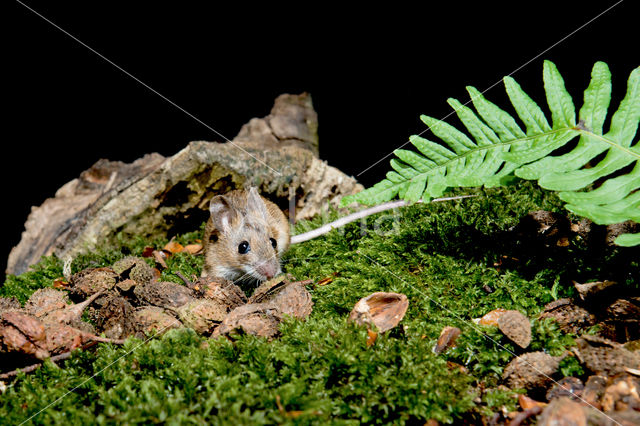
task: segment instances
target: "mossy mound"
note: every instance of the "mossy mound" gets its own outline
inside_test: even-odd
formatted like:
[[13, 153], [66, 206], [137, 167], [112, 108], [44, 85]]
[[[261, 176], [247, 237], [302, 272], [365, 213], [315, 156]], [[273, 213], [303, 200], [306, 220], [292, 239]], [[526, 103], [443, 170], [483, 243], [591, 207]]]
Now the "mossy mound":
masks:
[[[325, 280], [323, 285], [309, 285], [315, 307], [306, 321], [287, 319], [281, 326], [281, 337], [272, 341], [244, 334], [232, 342], [224, 338], [206, 339], [189, 330], [172, 330], [160, 338], [145, 340], [131, 339], [122, 347], [103, 344], [96, 349], [77, 353], [58, 368], [48, 363], [32, 374], [22, 375], [8, 385], [1, 397], [0, 416], [9, 423], [19, 423], [30, 418], [34, 423], [73, 422], [190, 422], [271, 424], [383, 423], [472, 421], [502, 408], [515, 409], [514, 392], [497, 389], [503, 369], [517, 351], [495, 328], [475, 326], [471, 320], [497, 308], [514, 309], [534, 318], [546, 303], [558, 298], [576, 296], [570, 280], [613, 279], [638, 288], [638, 258], [631, 258], [629, 249], [605, 248], [595, 252], [575, 244], [534, 254], [513, 247], [506, 231], [528, 212], [541, 209], [563, 212], [556, 196], [527, 184], [478, 192], [478, 198], [408, 207], [396, 213], [370, 217], [365, 226], [354, 222], [325, 236], [293, 246], [283, 259], [283, 269], [298, 279]], [[409, 308], [400, 326], [378, 336], [373, 345], [367, 346], [367, 330], [347, 322], [346, 317], [359, 299], [377, 291], [404, 293], [409, 298]], [[1, 296], [16, 296], [23, 303], [34, 290], [48, 286], [62, 274], [62, 263], [54, 258], [46, 258], [31, 271], [17, 277], [11, 276], [0, 290]], [[144, 246], [162, 247], [166, 241], [150, 242], [139, 240], [113, 250], [78, 257], [72, 265], [73, 273], [85, 268], [107, 266], [126, 256], [141, 256]], [[574, 341], [548, 321], [533, 321], [531, 350], [543, 350], [558, 356]], [[178, 270], [186, 276], [199, 275], [203, 257], [180, 253], [170, 257], [160, 280], [182, 283], [173, 273]], [[444, 326], [457, 326], [463, 331], [456, 348], [437, 357], [431, 350]], [[563, 375], [582, 373], [571, 357], [561, 364]], [[175, 238], [184, 245], [202, 236], [202, 230]], [[298, 233], [321, 225], [321, 218], [297, 226]], [[513, 267], [502, 261], [520, 256]]]

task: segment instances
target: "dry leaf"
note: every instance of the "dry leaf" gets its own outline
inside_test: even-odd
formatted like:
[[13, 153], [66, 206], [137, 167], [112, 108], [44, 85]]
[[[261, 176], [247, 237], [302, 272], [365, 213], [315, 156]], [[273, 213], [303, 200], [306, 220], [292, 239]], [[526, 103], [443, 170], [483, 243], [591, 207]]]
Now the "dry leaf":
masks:
[[179, 243], [174, 241], [170, 241], [170, 242], [166, 244], [163, 248], [163, 250], [166, 250], [173, 254], [179, 253], [183, 251], [184, 247], [180, 244]]
[[85, 342], [85, 335], [88, 334], [66, 324], [53, 323], [46, 325], [46, 346], [51, 354], [58, 354], [74, 350], [80, 347]]
[[368, 331], [367, 329], [367, 338], [366, 343], [367, 347], [371, 347], [375, 342], [377, 340], [378, 334], [378, 333], [369, 329]]
[[154, 247], [153, 247], [148, 246], [144, 248], [142, 253], [142, 257], [148, 258], [153, 256], [153, 252], [155, 251]]
[[328, 284], [332, 282], [334, 278], [333, 276], [331, 276], [323, 278], [316, 283], [316, 285], [321, 286], [327, 285]]
[[61, 278], [56, 278], [53, 282], [53, 288], [58, 289], [67, 289], [69, 286], [69, 282], [63, 277], [59, 277]]
[[384, 332], [398, 325], [404, 316], [408, 307], [408, 299], [404, 294], [394, 293], [376, 292], [358, 301], [349, 315], [349, 320], [353, 321], [360, 325], [365, 324], [372, 324], [376, 326], [380, 332]]
[[184, 251], [193, 255], [198, 254], [203, 250], [203, 246], [200, 244], [191, 244], [184, 246]]
[[49, 356], [46, 346], [46, 335], [44, 326], [41, 321], [34, 317], [18, 311], [6, 311], [0, 317], [0, 347], [7, 352], [18, 352], [34, 356], [40, 359], [43, 359]]
[[526, 410], [537, 406], [539, 407], [543, 407], [547, 405], [547, 404], [543, 402], [537, 401], [525, 395], [521, 394], [518, 397], [518, 402], [520, 406], [523, 410]]
[[455, 347], [455, 342], [462, 331], [458, 327], [445, 326], [441, 332], [436, 344], [433, 349], [433, 352], [439, 355], [440, 354], [453, 347]]
[[136, 281], [135, 281], [131, 279], [126, 279], [117, 283], [116, 286], [120, 291], [126, 292], [130, 290], [137, 285]]
[[157, 266], [163, 269], [167, 269], [168, 267], [165, 260], [168, 257], [166, 253], [162, 251], [154, 250], [155, 251], [151, 252]]

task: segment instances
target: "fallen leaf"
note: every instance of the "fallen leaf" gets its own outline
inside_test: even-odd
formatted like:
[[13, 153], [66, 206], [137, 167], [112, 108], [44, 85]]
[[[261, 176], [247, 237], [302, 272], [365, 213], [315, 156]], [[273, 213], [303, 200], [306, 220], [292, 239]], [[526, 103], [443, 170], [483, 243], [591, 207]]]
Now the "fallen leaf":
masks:
[[167, 269], [168, 267], [165, 260], [168, 256], [162, 251], [160, 251], [154, 250], [152, 254], [156, 264], [157, 265], [163, 269]]
[[142, 257], [149, 258], [147, 257], [152, 257], [155, 250], [153, 247], [148, 246], [144, 248], [142, 253]]
[[457, 339], [461, 332], [461, 331], [458, 327], [445, 326], [441, 332], [436, 344], [433, 349], [433, 352], [438, 355], [442, 353], [451, 348], [455, 347], [455, 343]]
[[56, 278], [53, 282], [53, 288], [60, 289], [67, 289], [69, 286], [69, 282], [63, 277], [59, 277], [61, 278]]
[[163, 248], [163, 250], [166, 250], [173, 254], [179, 253], [183, 251], [184, 251], [184, 246], [183, 246], [177, 242], [173, 241], [168, 242]]
[[547, 405], [547, 404], [543, 402], [537, 401], [525, 395], [519, 393], [518, 398], [518, 402], [522, 409], [525, 410], [535, 407], [543, 407]]
[[32, 355], [40, 359], [48, 357], [49, 353], [46, 349], [46, 335], [43, 323], [38, 319], [30, 315], [17, 311], [10, 311], [3, 313], [0, 317], [0, 344], [6, 352], [18, 352], [23, 354]]
[[316, 285], [321, 286], [327, 285], [328, 284], [332, 282], [334, 278], [331, 276], [323, 278], [316, 283]]
[[153, 268], [152, 271], [152, 281], [156, 281], [160, 278], [162, 274], [160, 270], [157, 268]]
[[378, 337], [378, 333], [369, 329], [368, 331], [367, 329], [367, 338], [366, 343], [367, 347], [369, 347], [373, 346]]
[[184, 251], [193, 255], [198, 254], [203, 250], [203, 246], [200, 244], [191, 244], [184, 246], [183, 252]]

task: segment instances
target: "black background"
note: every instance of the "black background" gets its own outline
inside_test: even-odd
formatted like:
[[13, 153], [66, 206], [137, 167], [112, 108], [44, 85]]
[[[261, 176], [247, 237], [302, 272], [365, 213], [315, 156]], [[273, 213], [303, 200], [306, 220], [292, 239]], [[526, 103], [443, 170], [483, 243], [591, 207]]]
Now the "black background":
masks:
[[[594, 62], [601, 59], [609, 64], [614, 78], [614, 108], [623, 94], [628, 73], [638, 64], [637, 5], [625, 0], [563, 41], [559, 41], [617, 2], [474, 2], [424, 3], [419, 7], [402, 9], [388, 2], [376, 7], [372, 2], [333, 8], [297, 4], [287, 7], [240, 5], [222, 8], [211, 3], [162, 3], [77, 2], [23, 2], [231, 140], [248, 119], [267, 115], [277, 94], [310, 92], [319, 117], [320, 156], [368, 186], [380, 180], [388, 168], [388, 158], [364, 173], [360, 173], [426, 127], [418, 119], [422, 112], [441, 119], [451, 112], [445, 99], [452, 96], [466, 102], [466, 84], [484, 91], [510, 73], [537, 102], [544, 104], [541, 75], [543, 59], [551, 59], [558, 67], [578, 106]], [[192, 140], [224, 140], [220, 137], [16, 1], [4, 15], [9, 34], [5, 41], [3, 102], [5, 106], [2, 179], [4, 191], [3, 215], [6, 230], [0, 253], [0, 271], [4, 271], [9, 249], [17, 243], [32, 205], [38, 205], [100, 158], [130, 162], [151, 151], [171, 156]], [[491, 100], [506, 108], [508, 104], [501, 83], [484, 93]], [[446, 120], [455, 125], [458, 121], [451, 116]]]

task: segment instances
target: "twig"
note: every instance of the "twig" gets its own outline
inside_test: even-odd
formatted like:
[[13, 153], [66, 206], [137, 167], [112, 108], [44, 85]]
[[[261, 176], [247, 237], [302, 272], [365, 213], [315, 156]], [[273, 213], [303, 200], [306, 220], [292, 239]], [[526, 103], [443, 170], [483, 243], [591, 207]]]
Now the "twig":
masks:
[[83, 336], [95, 342], [106, 343], [121, 345], [125, 343], [125, 339], [115, 339], [98, 336], [93, 334], [88, 333]]
[[517, 414], [514, 418], [507, 426], [518, 426], [524, 421], [530, 417], [540, 414], [544, 409], [540, 406], [534, 406]]
[[185, 284], [188, 288], [193, 289], [193, 283], [186, 278], [180, 271], [177, 271], [173, 273], [180, 278]]
[[[3, 380], [16, 376], [21, 372], [25, 373], [29, 373], [34, 371], [38, 369], [42, 364], [46, 360], [41, 360], [38, 364], [34, 364], [26, 367], [18, 368], [9, 372], [0, 374], [0, 379]], [[64, 353], [47, 358], [49, 360], [55, 363], [55, 362], [65, 360], [71, 357], [73, 351], [69, 351]], [[85, 350], [99, 343], [99, 341], [95, 340], [82, 347], [81, 349]]]

